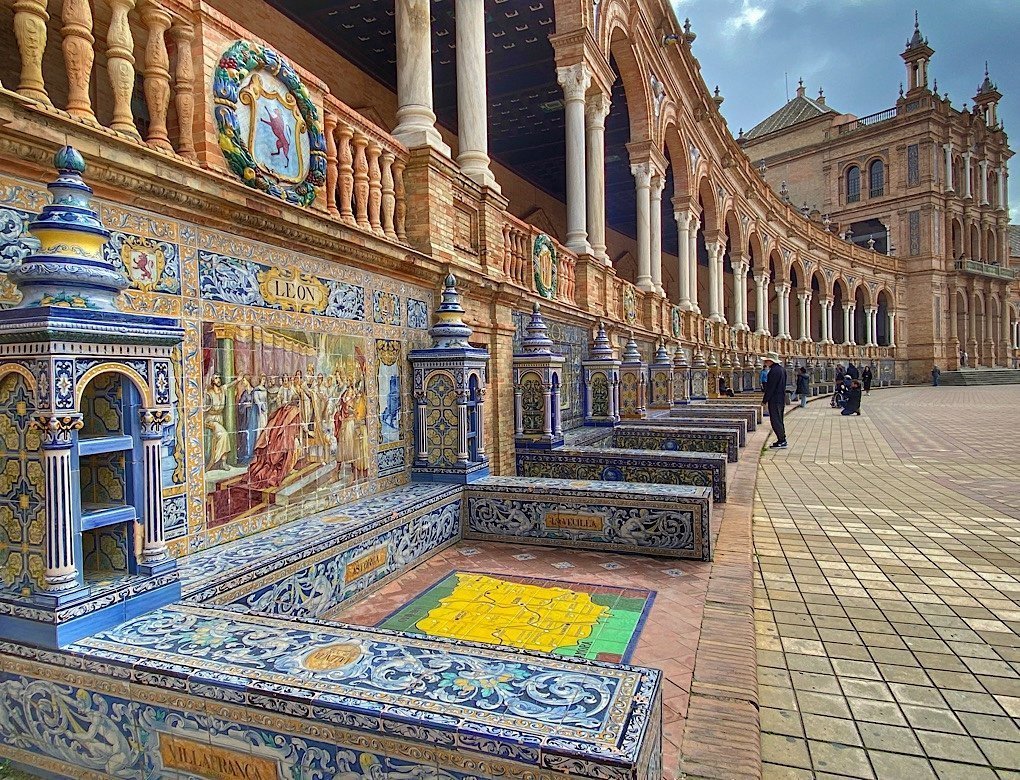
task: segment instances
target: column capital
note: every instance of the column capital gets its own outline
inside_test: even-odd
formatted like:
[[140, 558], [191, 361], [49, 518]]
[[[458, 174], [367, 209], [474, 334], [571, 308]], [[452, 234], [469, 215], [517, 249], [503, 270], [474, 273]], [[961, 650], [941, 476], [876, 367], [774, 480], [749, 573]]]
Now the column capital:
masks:
[[865, 308], [864, 306], [864, 311], [869, 314], [877, 313], [878, 309], [878, 308], [874, 306], [866, 306]]
[[780, 281], [775, 283], [774, 287], [775, 287], [777, 294], [783, 295], [787, 294], [792, 290], [791, 286], [788, 282], [784, 281]]
[[584, 100], [587, 91], [591, 83], [592, 76], [591, 71], [586, 62], [579, 62], [575, 64], [557, 68], [557, 80], [564, 92], [566, 101]]
[[604, 123], [611, 109], [611, 98], [600, 90], [598, 90], [586, 95], [585, 113], [586, 123], [589, 128], [599, 128], [604, 129]]
[[810, 301], [812, 295], [811, 291], [799, 291], [797, 294], [798, 299], [801, 301]]
[[162, 437], [163, 427], [172, 421], [172, 414], [170, 410], [162, 409], [149, 409], [143, 408], [139, 410], [140, 432], [141, 439], [158, 439]]
[[650, 181], [651, 197], [660, 200], [665, 186], [664, 176], [656, 171], [652, 176]]
[[73, 433], [83, 427], [83, 419], [81, 414], [71, 414], [49, 415], [44, 414], [33, 417], [33, 426], [41, 431], [42, 445], [43, 449], [69, 449], [73, 442]]
[[770, 275], [766, 272], [752, 274], [756, 283], [766, 285], [770, 282]]
[[651, 186], [651, 180], [653, 173], [651, 162], [636, 163], [631, 165], [631, 172], [637, 182], [637, 186], [647, 188]]
[[844, 312], [853, 311], [856, 307], [856, 305], [852, 303], [843, 303], [842, 306]]

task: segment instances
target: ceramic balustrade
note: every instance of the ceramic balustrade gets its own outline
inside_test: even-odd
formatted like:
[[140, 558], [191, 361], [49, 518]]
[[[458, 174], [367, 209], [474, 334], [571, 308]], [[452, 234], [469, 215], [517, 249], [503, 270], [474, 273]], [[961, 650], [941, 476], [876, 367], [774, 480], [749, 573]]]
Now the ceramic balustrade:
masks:
[[[503, 226], [503, 275], [514, 284], [549, 298], [574, 304], [576, 289], [576, 255], [552, 237], [526, 222], [506, 213]], [[542, 265], [542, 253], [548, 250], [552, 256], [552, 267], [545, 269]], [[552, 270], [556, 270], [554, 276], [549, 276]]]

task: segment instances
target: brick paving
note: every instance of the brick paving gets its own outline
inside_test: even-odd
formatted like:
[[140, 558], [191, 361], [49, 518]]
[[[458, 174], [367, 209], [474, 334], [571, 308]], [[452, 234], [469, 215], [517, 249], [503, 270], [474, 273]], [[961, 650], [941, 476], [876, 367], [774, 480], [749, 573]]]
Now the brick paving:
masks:
[[755, 607], [763, 777], [944, 778], [1020, 778], [1020, 402], [1020, 386], [886, 389], [864, 398], [861, 417], [842, 417], [822, 401], [787, 415], [790, 450], [767, 452], [761, 459], [754, 501]]

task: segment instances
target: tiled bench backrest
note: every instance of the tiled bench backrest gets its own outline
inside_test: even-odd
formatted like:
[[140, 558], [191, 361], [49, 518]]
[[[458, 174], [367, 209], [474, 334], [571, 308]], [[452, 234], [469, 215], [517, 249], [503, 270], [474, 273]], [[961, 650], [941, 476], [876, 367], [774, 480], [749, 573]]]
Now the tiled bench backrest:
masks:
[[740, 419], [746, 422], [748, 431], [755, 431], [759, 421], [758, 412], [750, 408], [729, 407], [720, 405], [692, 404], [672, 409], [667, 415], [650, 419], [670, 419], [671, 417], [686, 418], [693, 417], [702, 418]]
[[626, 449], [638, 449], [725, 453], [730, 463], [734, 463], [738, 461], [739, 441], [738, 433], [733, 430], [678, 425], [657, 427], [628, 424], [615, 427], [611, 446]]
[[710, 537], [711, 489], [700, 487], [597, 481], [489, 477], [468, 484], [464, 489], [463, 538], [641, 553], [645, 554], [711, 560]]
[[720, 453], [707, 453], [631, 450], [617, 448], [561, 446], [553, 450], [518, 450], [516, 455], [517, 475], [521, 477], [538, 478], [601, 480], [674, 485], [686, 485], [711, 488], [714, 503], [726, 500], [727, 456]]
[[654, 427], [671, 426], [680, 426], [686, 428], [697, 428], [701, 427], [708, 428], [727, 429], [736, 431], [738, 435], [738, 443], [740, 447], [746, 446], [747, 424], [746, 420], [720, 416], [704, 417], [693, 416], [687, 417], [672, 416], [664, 418], [651, 418], [637, 421], [633, 421], [627, 424], [640, 426], [649, 425]]

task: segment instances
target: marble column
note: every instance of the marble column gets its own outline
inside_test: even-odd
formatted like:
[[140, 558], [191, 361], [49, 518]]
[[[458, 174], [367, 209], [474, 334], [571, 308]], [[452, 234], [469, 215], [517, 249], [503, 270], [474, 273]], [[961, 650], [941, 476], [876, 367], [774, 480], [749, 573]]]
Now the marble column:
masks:
[[456, 0], [455, 8], [456, 22], [456, 54], [458, 122], [458, 154], [457, 161], [463, 173], [478, 184], [500, 191], [490, 168], [487, 134], [486, 49], [485, 34], [485, 16], [484, 3], [479, 0]]
[[636, 285], [640, 290], [649, 291], [653, 289], [651, 273], [650, 201], [650, 194], [652, 170], [649, 162], [631, 165], [631, 171], [636, 183], [637, 243], [638, 256], [637, 261], [637, 274]]
[[689, 270], [690, 296], [692, 308], [696, 314], [700, 314], [701, 310], [698, 298], [698, 269], [697, 236], [700, 229], [700, 220], [695, 214], [690, 215], [689, 238], [688, 256], [689, 264]]
[[865, 346], [875, 346], [875, 328], [877, 309], [874, 307], [865, 307]]
[[458, 444], [457, 463], [461, 465], [467, 464], [469, 460], [468, 437], [469, 428], [468, 417], [468, 400], [466, 391], [458, 394], [456, 402], [458, 425]]
[[789, 283], [783, 282], [775, 285], [777, 296], [777, 312], [778, 316], [777, 327], [778, 331], [777, 336], [782, 339], [787, 339], [791, 338], [789, 330], [789, 295], [791, 288]]
[[853, 313], [855, 307], [854, 304], [843, 303], [843, 330], [845, 338], [844, 345], [850, 345], [854, 343], [853, 334], [853, 326], [854, 322]]
[[56, 593], [74, 589], [79, 586], [78, 565], [75, 558], [73, 505], [73, 494], [71, 450], [74, 442], [74, 433], [83, 426], [81, 415], [42, 416], [35, 418], [35, 425], [41, 432], [41, 443], [43, 451], [43, 474], [45, 490], [45, 516], [46, 520], [44, 585], [47, 592]]
[[724, 248], [722, 244], [716, 241], [707, 243], [709, 276], [708, 281], [709, 322], [725, 322], [725, 318], [722, 313], [722, 297], [721, 293], [722, 283], [722, 253]]
[[811, 341], [810, 325], [809, 318], [811, 296], [811, 292], [807, 291], [800, 291], [797, 293], [799, 308], [800, 341]]
[[690, 294], [689, 232], [690, 214], [686, 211], [679, 211], [674, 213], [678, 231], [678, 263], [679, 305], [681, 310], [688, 311], [692, 309]]
[[523, 436], [523, 388], [519, 385], [514, 388], [515, 434], [518, 437]]
[[756, 335], [770, 335], [769, 326], [768, 297], [767, 290], [769, 279], [769, 275], [764, 273], [754, 275], [754, 279], [756, 287], [756, 308], [757, 324]]
[[953, 147], [951, 142], [943, 145], [945, 170], [945, 187], [948, 192], [954, 192], [953, 170], [952, 163], [952, 151]]
[[51, 106], [51, 101], [47, 93], [42, 72], [42, 63], [47, 41], [47, 22], [49, 18], [47, 11], [47, 0], [16, 0], [13, 6], [14, 12], [14, 31], [21, 59], [21, 71], [17, 92], [24, 97]]
[[964, 164], [964, 170], [963, 175], [964, 179], [963, 186], [963, 198], [970, 198], [973, 196], [971, 180], [971, 169], [972, 152], [968, 151], [963, 154]]
[[733, 291], [733, 326], [738, 330], [743, 331], [748, 329], [746, 323], [746, 277], [748, 270], [748, 262], [742, 258], [736, 258], [731, 260], [734, 278]]
[[649, 195], [650, 197], [649, 210], [650, 254], [650, 271], [652, 288], [658, 295], [664, 295], [664, 290], [662, 284], [662, 226], [661, 222], [662, 204], [662, 194], [664, 187], [664, 180], [662, 174], [657, 174], [652, 178]]
[[822, 314], [821, 328], [822, 330], [822, 344], [833, 344], [832, 334], [833, 330], [832, 324], [833, 320], [832, 318], [834, 303], [833, 298], [823, 298], [821, 302]]
[[447, 156], [451, 155], [451, 150], [443, 141], [435, 125], [436, 119], [433, 107], [431, 15], [430, 0], [395, 0], [396, 56], [397, 80], [397, 125], [392, 134], [408, 148], [428, 146]]
[[566, 246], [577, 253], [591, 254], [591, 247], [588, 241], [586, 225], [587, 208], [586, 203], [585, 128], [585, 110], [586, 94], [591, 82], [591, 73], [586, 63], [582, 62], [574, 65], [557, 68], [557, 79], [564, 92], [565, 112], [567, 225]]
[[989, 205], [988, 176], [988, 160], [982, 160], [978, 162], [980, 181], [980, 205]]
[[896, 321], [895, 312], [891, 311], [887, 311], [887, 318], [888, 342], [888, 347], [896, 347], [895, 338], [895, 325]]
[[485, 390], [482, 389], [475, 403], [476, 431], [476, 458], [480, 461], [486, 460], [485, 433], [485, 419], [484, 398]]
[[142, 563], [150, 566], [162, 563], [169, 560], [164, 533], [161, 466], [163, 426], [170, 420], [170, 412], [159, 410], [141, 409], [139, 413], [140, 417], [140, 436], [142, 444], [143, 512], [144, 542], [142, 552]]
[[587, 96], [585, 106], [586, 144], [586, 176], [587, 188], [586, 199], [588, 236], [593, 254], [606, 265], [612, 265], [607, 253], [606, 238], [605, 183], [605, 121], [610, 110], [610, 98], [599, 91]]

